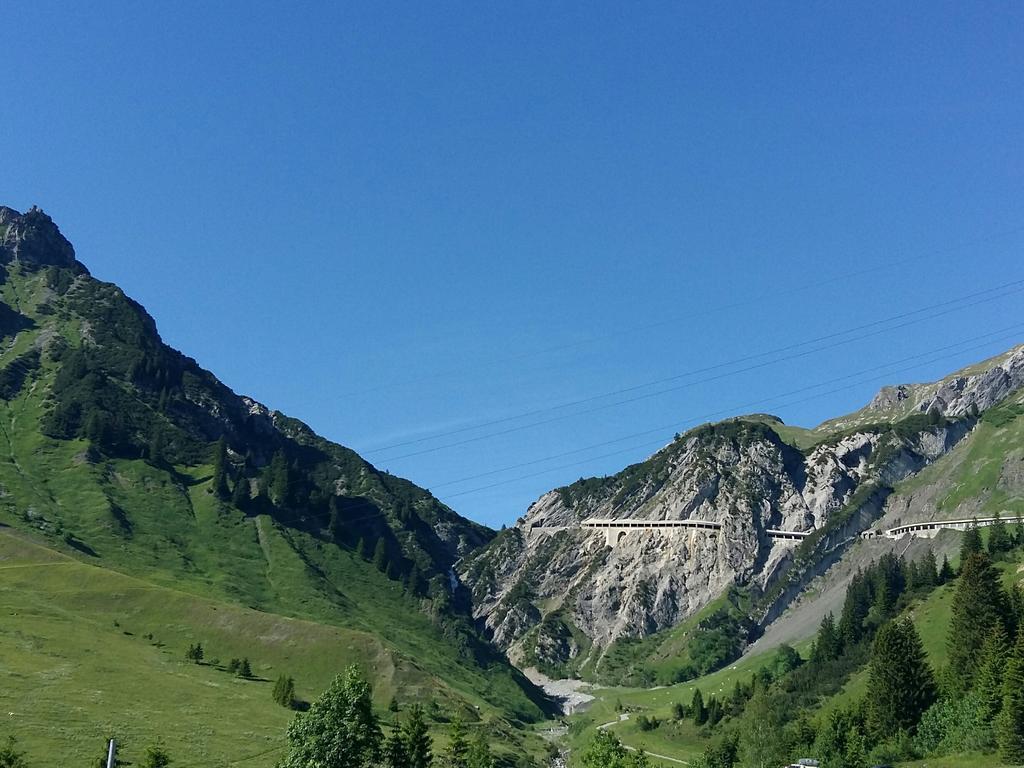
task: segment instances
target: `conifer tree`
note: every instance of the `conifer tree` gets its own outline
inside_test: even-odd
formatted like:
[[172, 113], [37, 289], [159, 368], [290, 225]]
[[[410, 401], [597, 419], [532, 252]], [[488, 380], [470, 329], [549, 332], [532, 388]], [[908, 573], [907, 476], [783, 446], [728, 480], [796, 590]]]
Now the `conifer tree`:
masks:
[[279, 450], [274, 454], [268, 470], [268, 481], [270, 498], [275, 505], [283, 506], [289, 504], [290, 476], [288, 464], [283, 452]]
[[294, 679], [285, 675], [280, 675], [276, 682], [272, 694], [274, 701], [280, 705], [289, 709], [294, 706], [295, 688]]
[[721, 705], [718, 699], [712, 695], [709, 700], [707, 707], [707, 723], [713, 727], [722, 719], [723, 715]]
[[227, 473], [228, 469], [227, 448], [226, 439], [222, 436], [216, 443], [214, 447], [213, 458], [213, 468], [212, 489], [214, 494], [221, 499], [228, 499], [228, 492]]
[[377, 541], [374, 552], [373, 559], [374, 566], [381, 572], [386, 572], [389, 564], [387, 545], [383, 537], [379, 537]]
[[1011, 649], [1008, 636], [1001, 622], [996, 622], [983, 646], [975, 686], [975, 691], [981, 704], [986, 721], [991, 721], [1001, 709], [1003, 694], [1003, 680], [1005, 669]]
[[152, 464], [159, 464], [163, 461], [165, 444], [163, 428], [157, 423], [152, 429], [146, 451], [147, 457]]
[[429, 768], [432, 761], [432, 744], [424, 717], [423, 708], [418, 704], [414, 704], [409, 710], [409, 714], [401, 729], [403, 742], [405, 747], [408, 768]]
[[236, 508], [244, 510], [249, 503], [251, 494], [249, 480], [243, 476], [236, 481], [232, 494], [232, 503]]
[[252, 671], [250, 662], [248, 657], [243, 657], [239, 663], [237, 674], [240, 677], [248, 679], [252, 677]]
[[494, 759], [490, 750], [485, 731], [482, 729], [478, 729], [477, 733], [471, 741], [468, 756], [468, 764], [469, 768], [494, 768]]
[[952, 580], [955, 575], [947, 555], [944, 554], [942, 564], [939, 571], [939, 578], [938, 580], [939, 584], [945, 584]]
[[923, 557], [918, 568], [918, 577], [920, 581], [920, 585], [930, 590], [939, 583], [938, 565], [934, 551], [929, 547]]
[[1007, 626], [1018, 630], [1024, 628], [1024, 588], [1019, 584], [1013, 584], [1009, 592], [1010, 621]]
[[979, 663], [978, 651], [983, 645], [997, 623], [1005, 624], [1008, 612], [1006, 595], [1001, 586], [999, 577], [987, 555], [981, 552], [973, 552], [963, 562], [951, 608], [952, 613], [948, 638], [950, 681], [959, 692], [967, 691], [972, 687]]
[[838, 658], [841, 652], [841, 639], [837, 631], [833, 615], [830, 611], [822, 620], [812, 652], [812, 659], [819, 663]]
[[1003, 679], [1003, 698], [1002, 707], [995, 724], [996, 738], [1001, 758], [1006, 762], [1012, 764], [1024, 764], [1024, 632], [1018, 632], [1017, 639], [1006, 666]]
[[468, 768], [469, 744], [466, 735], [465, 727], [460, 717], [456, 716], [452, 720], [449, 731], [449, 742], [442, 755], [442, 767], [447, 768]]
[[899, 731], [913, 732], [925, 710], [934, 702], [936, 693], [934, 677], [917, 631], [909, 619], [886, 622], [879, 630], [873, 644], [869, 670], [867, 705], [867, 721], [871, 733], [881, 740], [894, 736]]
[[382, 762], [383, 768], [407, 768], [408, 764], [408, 758], [404, 741], [400, 730], [396, 727], [385, 741], [382, 750]]
[[971, 554], [979, 553], [983, 551], [982, 541], [976, 518], [974, 519], [964, 533], [961, 542], [960, 556], [961, 568]]
[[370, 552], [369, 545], [365, 537], [360, 537], [358, 541], [356, 549], [358, 556], [367, 561], [370, 557]]
[[847, 589], [839, 624], [839, 630], [843, 648], [850, 648], [858, 644], [863, 636], [864, 632], [864, 622], [870, 611], [872, 599], [871, 591], [864, 573], [860, 570], [854, 576]]
[[693, 718], [695, 724], [702, 725], [707, 722], [707, 712], [702, 694], [699, 688], [694, 692], [690, 708]]
[[1015, 518], [1015, 544], [1019, 547], [1024, 547], [1024, 513], [1018, 511]]
[[923, 585], [917, 562], [913, 560], [906, 560], [903, 564], [903, 574], [905, 587], [909, 591], [917, 588]]
[[337, 497], [332, 495], [330, 498], [328, 506], [329, 512], [329, 516], [328, 529], [332, 537], [336, 540], [340, 538], [343, 531], [343, 525], [340, 511], [338, 505]]
[[1013, 536], [1008, 529], [998, 510], [994, 513], [994, 520], [989, 527], [989, 536], [988, 549], [991, 555], [995, 557], [1013, 548], [1014, 543]]

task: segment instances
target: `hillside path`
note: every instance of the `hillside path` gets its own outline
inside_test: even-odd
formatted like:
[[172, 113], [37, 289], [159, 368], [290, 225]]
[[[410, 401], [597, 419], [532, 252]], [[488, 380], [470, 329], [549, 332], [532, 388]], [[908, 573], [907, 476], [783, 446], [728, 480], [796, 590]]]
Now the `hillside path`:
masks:
[[[646, 754], [655, 758], [683, 765], [689, 765], [688, 761], [663, 755], [645, 750], [641, 750]], [[624, 713], [619, 715], [619, 719], [596, 726], [597, 730], [606, 730], [610, 727], [618, 723], [623, 722], [629, 719], [629, 713]], [[641, 751], [622, 742], [622, 746], [627, 750], [633, 752]]]

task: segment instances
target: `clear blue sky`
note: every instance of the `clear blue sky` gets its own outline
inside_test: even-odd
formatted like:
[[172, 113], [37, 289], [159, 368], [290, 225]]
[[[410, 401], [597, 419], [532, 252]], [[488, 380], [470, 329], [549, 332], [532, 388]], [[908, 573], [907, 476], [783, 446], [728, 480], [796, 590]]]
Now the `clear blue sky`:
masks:
[[[869, 338], [710, 381], [640, 399], [557, 421], [417, 456], [404, 454], [529, 423], [519, 420], [386, 451], [372, 449], [623, 388], [826, 335], [1024, 277], [1024, 6], [1007, 3], [664, 3], [123, 3], [32, 2], [7, 9], [0, 32], [6, 81], [0, 127], [0, 202], [24, 209], [36, 202], [53, 215], [94, 274], [119, 284], [154, 314], [164, 337], [237, 389], [302, 419], [381, 466], [431, 488], [460, 512], [494, 525], [512, 521], [542, 492], [582, 476], [614, 472], [671, 438], [674, 423], [716, 412], [776, 411], [788, 422], [809, 425], [862, 404], [882, 382], [870, 381], [805, 402], [745, 403], [860, 372], [1024, 321], [1020, 292], [899, 328], [883, 325]], [[977, 341], [930, 363], [919, 357], [883, 379], [921, 381], [1024, 340], [1017, 336]], [[461, 483], [441, 484], [646, 431], [645, 436]], [[472, 493], [462, 492], [525, 475], [534, 475]]]

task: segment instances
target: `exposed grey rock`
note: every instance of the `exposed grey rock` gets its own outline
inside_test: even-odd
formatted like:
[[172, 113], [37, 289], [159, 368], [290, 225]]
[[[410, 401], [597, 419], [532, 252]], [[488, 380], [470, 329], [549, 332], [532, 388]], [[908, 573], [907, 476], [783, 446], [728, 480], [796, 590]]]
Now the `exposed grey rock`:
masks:
[[[766, 528], [808, 532], [826, 526], [837, 513], [844, 513], [815, 554], [824, 569], [883, 512], [889, 488], [950, 452], [976, 426], [976, 414], [999, 403], [1024, 384], [1024, 346], [936, 383], [885, 388], [863, 412], [834, 422], [819, 444], [805, 453], [784, 442], [765, 419], [738, 420], [695, 429], [643, 462], [607, 479], [596, 478], [543, 494], [511, 529], [461, 563], [460, 575], [473, 592], [475, 615], [495, 642], [518, 662], [563, 663], [584, 652], [571, 629], [583, 634], [598, 651], [623, 637], [641, 637], [672, 627], [697, 612], [735, 583], [767, 592], [790, 563], [794, 544], [768, 538]], [[630, 519], [702, 519], [722, 523], [718, 533], [683, 529], [631, 531], [613, 548], [606, 547], [604, 532], [578, 528], [579, 521], [591, 518]], [[817, 571], [812, 563], [796, 583], [779, 593], [775, 586], [765, 621], [777, 615]], [[914, 414], [934, 412], [949, 417], [899, 431], [876, 426]], [[1003, 474], [1014, 478], [1022, 472], [1020, 460], [1009, 460]], [[869, 481], [876, 491], [851, 504], [854, 494]]]
[[76, 262], [74, 249], [70, 242], [60, 233], [59, 229], [49, 216], [34, 205], [28, 212], [21, 214], [11, 208], [0, 206], [0, 262], [7, 263], [13, 262], [33, 267], [40, 266], [81, 267]]

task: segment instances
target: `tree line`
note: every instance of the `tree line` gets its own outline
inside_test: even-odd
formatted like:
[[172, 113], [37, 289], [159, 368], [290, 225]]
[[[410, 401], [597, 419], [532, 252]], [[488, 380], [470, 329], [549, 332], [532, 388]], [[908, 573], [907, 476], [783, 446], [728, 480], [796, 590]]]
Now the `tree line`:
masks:
[[[822, 619], [807, 661], [792, 666], [792, 649], [780, 649], [779, 675], [762, 669], [746, 684], [739, 682], [723, 708], [724, 716], [713, 715], [697, 691], [689, 708], [677, 703], [674, 714], [687, 716], [710, 730], [717, 716], [726, 728], [695, 764], [698, 768], [781, 765], [801, 757], [813, 756], [832, 768], [865, 768], [875, 764], [973, 751], [996, 753], [1010, 763], [1024, 762], [1024, 597], [1018, 584], [1005, 588], [995, 563], [1024, 542], [1024, 527], [999, 521], [990, 529], [986, 548], [976, 524], [963, 534], [959, 574], [944, 557], [940, 566], [931, 550], [914, 562], [887, 554], [852, 578], [838, 619], [830, 613]], [[951, 619], [946, 641], [949, 662], [938, 672], [930, 665], [919, 631], [905, 613], [933, 590], [949, 582], [951, 590]], [[848, 706], [836, 707], [815, 723], [809, 714], [824, 698], [836, 694], [856, 671], [866, 668], [867, 694]]]

